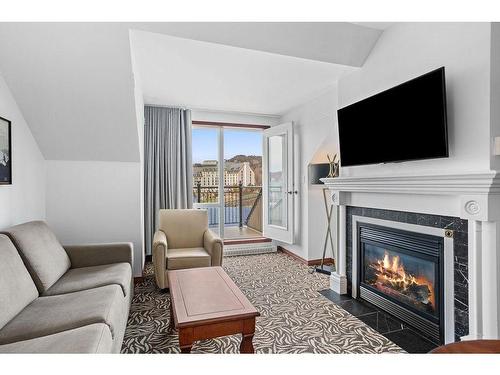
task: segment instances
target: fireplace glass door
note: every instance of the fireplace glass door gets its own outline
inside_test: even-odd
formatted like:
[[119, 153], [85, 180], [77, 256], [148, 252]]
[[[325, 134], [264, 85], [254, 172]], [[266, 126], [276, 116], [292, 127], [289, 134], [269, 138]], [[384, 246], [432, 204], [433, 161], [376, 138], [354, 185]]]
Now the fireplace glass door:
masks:
[[436, 298], [436, 266], [435, 262], [410, 255], [400, 251], [394, 250], [390, 250], [381, 246], [369, 244], [364, 244], [363, 275], [363, 283], [404, 305], [419, 312], [433, 316], [437, 319], [439, 316], [439, 310], [436, 304], [438, 301]]

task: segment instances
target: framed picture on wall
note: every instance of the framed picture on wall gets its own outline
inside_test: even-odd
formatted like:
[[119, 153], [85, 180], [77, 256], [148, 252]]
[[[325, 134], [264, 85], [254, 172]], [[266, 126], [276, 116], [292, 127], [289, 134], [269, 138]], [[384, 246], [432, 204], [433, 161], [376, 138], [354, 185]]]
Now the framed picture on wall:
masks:
[[11, 122], [4, 118], [0, 117], [0, 185], [7, 185], [12, 184], [12, 160], [11, 153], [12, 155], [11, 144]]

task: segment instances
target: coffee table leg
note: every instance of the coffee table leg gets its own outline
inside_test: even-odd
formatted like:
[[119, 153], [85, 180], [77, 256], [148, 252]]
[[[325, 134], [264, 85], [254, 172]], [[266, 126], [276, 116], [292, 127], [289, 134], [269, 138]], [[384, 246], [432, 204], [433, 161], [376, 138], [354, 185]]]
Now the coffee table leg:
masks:
[[250, 335], [242, 335], [242, 340], [240, 346], [240, 353], [242, 353], [253, 354], [254, 352], [253, 341], [252, 343], [253, 337], [255, 335], [252, 334]]
[[255, 318], [251, 318], [253, 319], [248, 319], [243, 322], [243, 326], [242, 339], [240, 346], [240, 353], [244, 353], [253, 354], [254, 352], [253, 342], [252, 342], [255, 330]]
[[191, 328], [179, 328], [179, 344], [181, 352], [182, 353], [190, 353], [193, 343], [193, 329]]

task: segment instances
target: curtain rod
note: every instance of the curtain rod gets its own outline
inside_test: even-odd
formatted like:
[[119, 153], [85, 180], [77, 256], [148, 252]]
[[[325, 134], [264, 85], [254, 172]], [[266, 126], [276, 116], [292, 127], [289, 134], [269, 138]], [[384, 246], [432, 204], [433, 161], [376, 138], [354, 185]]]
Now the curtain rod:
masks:
[[219, 110], [215, 110], [200, 108], [188, 108], [183, 106], [173, 105], [164, 105], [156, 104], [144, 103], [144, 106], [157, 107], [165, 108], [169, 108], [185, 110], [190, 109], [188, 110], [194, 111], [218, 113], [221, 113], [234, 114], [252, 116], [267, 117], [278, 118], [282, 116], [278, 115], [269, 114], [255, 113], [247, 112], [231, 111]]

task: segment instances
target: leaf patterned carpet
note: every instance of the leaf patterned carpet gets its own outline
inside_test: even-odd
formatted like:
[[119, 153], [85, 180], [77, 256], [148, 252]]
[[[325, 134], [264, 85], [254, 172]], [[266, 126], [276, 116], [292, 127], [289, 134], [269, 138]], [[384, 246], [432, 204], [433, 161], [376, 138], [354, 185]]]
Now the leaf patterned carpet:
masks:
[[[401, 353], [403, 350], [383, 336], [317, 292], [329, 287], [328, 277], [317, 273], [310, 274], [307, 266], [282, 253], [260, 255], [229, 257], [224, 258], [223, 267], [261, 314], [256, 323], [256, 332], [253, 341], [256, 353]], [[168, 292], [163, 292], [156, 287], [152, 273], [152, 267], [149, 263], [146, 268], [146, 277], [144, 281], [136, 285], [129, 319], [122, 348], [122, 353], [179, 353], [177, 331], [169, 329], [169, 312], [170, 300]], [[192, 349], [192, 353], [239, 353], [240, 335], [235, 335], [196, 342]]]

